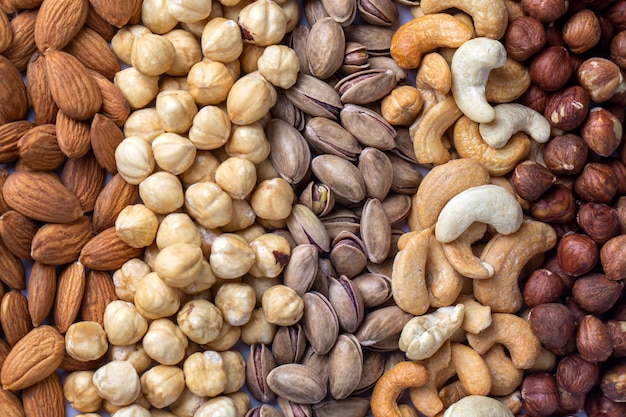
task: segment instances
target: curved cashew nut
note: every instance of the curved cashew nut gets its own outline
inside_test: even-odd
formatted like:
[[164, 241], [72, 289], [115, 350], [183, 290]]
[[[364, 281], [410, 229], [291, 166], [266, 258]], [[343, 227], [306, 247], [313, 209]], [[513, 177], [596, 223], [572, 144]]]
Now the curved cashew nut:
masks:
[[530, 85], [531, 81], [529, 71], [527, 67], [511, 58], [507, 58], [503, 66], [492, 70], [489, 75], [485, 88], [485, 93], [487, 100], [492, 103], [505, 103], [513, 101], [522, 95]]
[[467, 391], [464, 387], [460, 380], [455, 380], [439, 390], [438, 394], [442, 402], [445, 410], [454, 403], [465, 397], [469, 395]]
[[462, 113], [452, 96], [448, 96], [442, 101], [436, 104], [423, 115], [413, 136], [413, 145], [417, 161], [422, 164], [434, 163], [435, 165], [444, 164], [451, 159], [450, 153], [443, 144], [442, 137], [447, 129], [455, 123]]
[[483, 165], [492, 176], [501, 176], [513, 170], [518, 163], [524, 160], [529, 153], [531, 148], [531, 141], [525, 133], [519, 132], [512, 136], [508, 143], [502, 148], [496, 149], [488, 145], [482, 138], [479, 131], [479, 124], [471, 120], [465, 116], [461, 116], [454, 125], [454, 145], [457, 152], [461, 157], [474, 159]]
[[430, 301], [430, 306], [435, 308], [448, 306], [452, 305], [459, 295], [462, 289], [463, 285], [462, 277], [452, 265], [448, 261], [444, 253], [442, 244], [433, 236], [431, 236], [426, 265], [426, 283], [428, 288]]
[[371, 398], [371, 409], [374, 417], [403, 417], [396, 402], [398, 397], [404, 389], [412, 387], [419, 387], [426, 383], [428, 379], [427, 371], [424, 365], [417, 362], [408, 361], [404, 361], [396, 364], [381, 376], [374, 387]]
[[528, 220], [523, 222], [517, 231], [509, 235], [497, 234], [490, 240], [481, 253], [481, 260], [493, 266], [496, 271], [491, 278], [477, 280], [473, 280], [473, 294], [477, 301], [492, 308], [492, 311], [498, 312], [515, 313], [522, 307], [523, 301], [521, 292], [518, 285], [518, 277], [525, 264], [537, 254], [545, 252], [555, 246], [557, 239], [556, 231], [547, 223], [536, 221]]
[[442, 13], [436, 13], [417, 17], [402, 25], [395, 33], [392, 38], [390, 50], [391, 57], [403, 68], [408, 69], [417, 68], [421, 61], [422, 55], [443, 46], [455, 48], [472, 38], [472, 31], [459, 20], [448, 14]]
[[463, 387], [470, 395], [487, 395], [491, 389], [491, 378], [489, 368], [480, 355], [473, 349], [461, 343], [451, 343], [451, 365], [455, 368], [457, 376]]
[[518, 230], [522, 224], [523, 216], [522, 208], [515, 198], [506, 190], [499, 186], [490, 184], [468, 188], [456, 195], [444, 206], [439, 215], [435, 228], [435, 237], [441, 242], [447, 243], [456, 239], [474, 222], [480, 222], [492, 225], [499, 234], [508, 235]]
[[481, 123], [490, 122], [496, 116], [493, 108], [487, 101], [485, 95], [485, 86], [491, 69], [502, 67], [506, 60], [506, 51], [503, 45], [498, 41], [483, 37], [479, 37], [470, 40], [461, 45], [453, 55], [451, 66], [452, 81], [451, 88], [452, 94], [455, 98], [458, 106], [466, 116], [475, 121]]
[[418, 88], [427, 90], [432, 89], [443, 95], [448, 94], [451, 86], [451, 75], [450, 66], [443, 56], [436, 52], [432, 52], [423, 56], [422, 61], [417, 71], [416, 78], [416, 87]]
[[494, 273], [494, 267], [482, 261], [474, 254], [471, 245], [482, 238], [487, 230], [487, 224], [475, 222], [456, 239], [448, 243], [443, 243], [443, 251], [448, 261], [458, 273], [468, 278], [479, 279], [491, 277]]
[[528, 107], [518, 103], [504, 103], [494, 107], [495, 113], [495, 117], [493, 121], [479, 124], [479, 131], [484, 141], [491, 146], [495, 148], [500, 148], [506, 145], [513, 134], [521, 131], [526, 133], [539, 143], [546, 143], [550, 137], [551, 129], [551, 125], [543, 115]]
[[520, 385], [523, 379], [524, 371], [515, 367], [512, 361], [507, 355], [503, 345], [496, 344], [483, 354], [483, 358], [489, 369], [491, 378], [491, 387], [490, 394], [496, 396], [504, 396], [513, 393]]
[[514, 414], [503, 404], [499, 401], [493, 398], [485, 396], [471, 395], [459, 400], [448, 408], [443, 415], [443, 417], [514, 417]]
[[428, 290], [426, 285], [425, 270], [429, 243], [432, 232], [431, 227], [417, 232], [411, 232], [404, 234], [398, 244], [399, 251], [395, 256], [392, 267], [391, 282], [392, 293], [395, 303], [404, 311], [413, 314], [417, 316], [425, 313], [428, 309], [430, 305]]
[[429, 358], [422, 362], [426, 368], [428, 373], [428, 381], [420, 387], [409, 388], [409, 394], [411, 401], [421, 413], [427, 417], [433, 417], [445, 408], [438, 393], [438, 388], [455, 374], [454, 369], [450, 366], [451, 356], [450, 342], [448, 340], [438, 351]]
[[492, 322], [491, 326], [476, 335], [468, 333], [467, 338], [469, 344], [474, 350], [480, 354], [484, 354], [493, 346], [498, 343], [504, 345], [508, 351], [512, 360], [514, 366], [519, 369], [529, 369], [534, 365], [541, 352], [541, 344], [539, 340], [532, 331], [528, 322], [522, 318], [510, 313], [494, 313], [492, 316]]
[[423, 11], [426, 14], [439, 12], [451, 8], [456, 8], [463, 11], [472, 16], [477, 36], [495, 39], [500, 39], [504, 35], [508, 22], [508, 15], [506, 6], [503, 0], [423, 0], [419, 3]]

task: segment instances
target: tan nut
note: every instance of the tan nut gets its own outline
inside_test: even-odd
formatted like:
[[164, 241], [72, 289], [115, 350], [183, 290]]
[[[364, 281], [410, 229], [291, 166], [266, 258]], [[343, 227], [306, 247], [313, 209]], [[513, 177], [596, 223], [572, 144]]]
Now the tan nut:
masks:
[[508, 22], [508, 15], [506, 6], [504, 0], [491, 1], [487, 2], [483, 0], [421, 0], [420, 5], [424, 13], [428, 14], [443, 11], [450, 8], [456, 8], [461, 10], [472, 16], [476, 33], [476, 36], [494, 39], [499, 39], [504, 35]]
[[446, 130], [455, 123], [462, 113], [452, 96], [448, 97], [425, 112], [413, 136], [413, 143], [414, 149], [418, 162], [422, 164], [433, 163], [437, 165], [447, 163], [451, 158], [450, 153], [443, 144], [442, 138]]
[[400, 250], [394, 259], [391, 277], [392, 293], [396, 304], [404, 311], [417, 315], [424, 314], [428, 309], [430, 305], [428, 290], [426, 285], [425, 270], [429, 242], [433, 232], [430, 227], [419, 232], [411, 232], [404, 235], [402, 240], [397, 244]]
[[487, 230], [487, 224], [483, 223], [475, 222], [458, 237], [453, 241], [443, 244], [444, 253], [449, 263], [464, 277], [478, 279], [492, 277], [494, 273], [494, 267], [482, 261], [473, 253], [472, 244], [481, 239]]
[[492, 70], [489, 74], [485, 88], [485, 95], [488, 101], [494, 103], [505, 103], [510, 102], [518, 98], [527, 90], [531, 83], [530, 75], [527, 67], [519, 62], [507, 57], [503, 66]]
[[432, 89], [444, 95], [448, 94], [451, 84], [451, 77], [450, 66], [443, 56], [435, 52], [425, 54], [416, 74], [416, 87], [423, 89]]

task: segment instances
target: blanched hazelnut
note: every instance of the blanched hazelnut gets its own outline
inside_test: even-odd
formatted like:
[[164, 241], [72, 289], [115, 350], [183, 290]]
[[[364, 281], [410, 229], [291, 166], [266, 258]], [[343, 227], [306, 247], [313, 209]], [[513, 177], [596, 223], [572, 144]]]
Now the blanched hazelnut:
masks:
[[144, 107], [156, 97], [159, 91], [158, 81], [160, 77], [147, 75], [142, 73], [133, 67], [128, 67], [116, 73], [114, 80], [115, 85], [122, 93], [130, 105], [131, 109], [139, 109]]
[[146, 75], [151, 76], [158, 76], [166, 72], [171, 66], [174, 61], [176, 52], [174, 46], [170, 40], [161, 35], [153, 33], [146, 33], [136, 38], [133, 44], [131, 56], [131, 63], [137, 70]]
[[233, 283], [227, 282], [220, 286], [215, 296], [215, 304], [220, 310], [225, 321], [232, 326], [240, 326], [248, 322], [256, 304], [256, 296], [252, 287], [243, 283]]
[[241, 331], [241, 326], [232, 326], [226, 322], [223, 322], [222, 328], [218, 337], [214, 340], [206, 344], [202, 345], [202, 348], [209, 350], [214, 350], [219, 352], [227, 350], [233, 348], [240, 339]]
[[244, 40], [262, 46], [278, 44], [286, 33], [287, 19], [285, 13], [279, 5], [273, 1], [269, 0], [262, 0], [251, 3], [240, 10], [237, 20], [242, 32]]
[[142, 181], [139, 185], [139, 194], [145, 206], [159, 214], [167, 214], [178, 210], [184, 204], [184, 197], [182, 185], [177, 177], [170, 173], [164, 171], [160, 171], [152, 174]]
[[227, 67], [223, 63], [216, 61], [207, 61], [203, 60], [193, 65], [189, 71], [187, 78], [189, 88], [189, 92], [193, 97], [198, 105], [216, 105], [225, 100], [235, 80]]
[[558, 395], [556, 383], [554, 377], [550, 374], [546, 372], [537, 372], [526, 375], [520, 388], [522, 397], [523, 407], [526, 412], [531, 416], [539, 417], [550, 416], [558, 409]]
[[140, 248], [148, 246], [152, 244], [155, 238], [158, 227], [158, 220], [154, 212], [142, 204], [128, 205], [119, 213], [115, 223], [115, 229], [117, 234], [120, 239], [129, 245], [136, 248]]
[[164, 365], [174, 365], [180, 362], [185, 356], [185, 350], [188, 345], [188, 339], [176, 324], [170, 320], [164, 318], [155, 320], [151, 323], [142, 341], [142, 345], [146, 353], [157, 362]]
[[213, 242], [209, 262], [215, 274], [220, 278], [229, 279], [240, 277], [247, 273], [254, 263], [255, 259], [254, 251], [245, 240], [236, 234], [229, 233], [225, 233], [215, 238]]
[[147, 33], [151, 33], [150, 29], [143, 25], [136, 24], [134, 25], [127, 25], [119, 29], [111, 39], [111, 48], [119, 59], [126, 64], [131, 65], [131, 58], [133, 45], [136, 38]]
[[220, 162], [210, 151], [206, 151], [198, 150], [191, 166], [186, 171], [179, 175], [179, 177], [185, 187], [188, 187], [196, 183], [203, 182], [215, 182], [215, 172]]
[[220, 228], [224, 232], [236, 232], [240, 230], [245, 229], [253, 225], [256, 220], [256, 215], [247, 200], [241, 199], [232, 199], [233, 209], [233, 220]]
[[530, 16], [522, 16], [511, 21], [507, 27], [504, 37], [504, 45], [507, 52], [510, 57], [518, 61], [524, 61], [542, 49], [545, 45], [547, 41], [546, 33], [543, 24], [536, 19]]
[[[256, 344], [268, 344], [272, 342], [277, 331], [278, 327], [268, 321], [261, 307], [254, 310], [249, 321], [242, 326], [241, 339], [243, 342], [249, 345]], [[260, 279], [255, 278], [255, 281]]]
[[582, 171], [576, 179], [574, 186], [574, 190], [580, 199], [586, 202], [605, 203], [609, 203], [613, 198], [617, 192], [618, 187], [617, 178], [614, 170], [610, 167], [601, 163], [591, 162], [586, 164]]
[[100, 397], [96, 388], [92, 380], [94, 371], [76, 371], [67, 375], [63, 384], [63, 390], [65, 399], [69, 402], [73, 409], [84, 413], [91, 412], [95, 412], [99, 410], [103, 399]]
[[572, 70], [569, 53], [566, 48], [559, 46], [550, 46], [539, 53], [533, 58], [529, 66], [529, 74], [532, 82], [543, 90], [550, 92], [559, 90], [566, 84], [572, 74]]
[[151, 174], [154, 170], [155, 166], [155, 161], [151, 146], [149, 142], [141, 136], [127, 136], [117, 147], [115, 151], [115, 159], [118, 172], [123, 179], [130, 184], [138, 184]]
[[148, 319], [156, 319], [170, 316], [178, 311], [180, 303], [180, 297], [179, 290], [168, 285], [160, 278], [156, 272], [152, 272], [142, 277], [136, 285], [134, 300], [135, 307], [142, 315]]
[[281, 326], [289, 326], [294, 324], [301, 319], [304, 311], [304, 303], [301, 297], [292, 289], [284, 285], [276, 285], [267, 289], [264, 293], [262, 299], [262, 307], [268, 321]]
[[622, 125], [618, 118], [609, 111], [600, 107], [596, 107], [590, 110], [587, 118], [581, 127], [581, 135], [584, 140], [592, 151], [601, 156], [608, 156], [614, 153], [620, 144], [622, 139]]
[[138, 258], [133, 258], [124, 263], [121, 268], [120, 268], [114, 272], [112, 277], [117, 297], [121, 300], [133, 302], [137, 283], [142, 277], [151, 272], [151, 269], [146, 262]]
[[168, 13], [166, 5], [166, 0], [146, 0], [142, 2], [141, 14], [142, 16], [142, 23], [152, 32], [158, 34], [164, 34], [172, 30], [179, 22], [172, 16]]
[[166, 132], [170, 132], [182, 134], [188, 131], [192, 124], [194, 118], [198, 111], [194, 98], [190, 92], [182, 90], [167, 90], [159, 93], [156, 97], [156, 102], [155, 106], [163, 127]]
[[99, 323], [94, 321], [84, 321], [74, 323], [70, 326], [65, 334], [65, 345], [67, 354], [78, 361], [87, 362], [98, 359], [104, 355], [108, 348], [108, 344], [105, 331]]
[[250, 161], [244, 158], [236, 157], [229, 157], [218, 166], [215, 175], [217, 184], [234, 199], [245, 199], [252, 191], [255, 187], [257, 178], [255, 165]]
[[141, 138], [150, 143], [155, 137], [164, 132], [159, 118], [155, 108], [153, 107], [148, 107], [135, 110], [130, 113], [124, 125], [124, 134], [126, 138], [136, 136]]
[[576, 336], [576, 346], [581, 356], [587, 360], [594, 362], [602, 362], [607, 360], [610, 356], [612, 352], [612, 342], [606, 326], [600, 319], [595, 316], [590, 315], [586, 315], [582, 320], [579, 325]]
[[295, 196], [293, 189], [287, 181], [281, 178], [275, 178], [260, 182], [256, 187], [251, 196], [251, 205], [258, 217], [270, 220], [278, 220], [285, 219], [290, 215]]
[[599, 249], [597, 245], [589, 236], [578, 233], [572, 233], [564, 236], [557, 245], [557, 255], [559, 264], [562, 270], [566, 273], [573, 276], [579, 276], [585, 274], [594, 268], [599, 258]]
[[187, 75], [191, 67], [202, 59], [202, 54], [201, 49], [194, 35], [186, 30], [178, 29], [174, 29], [162, 35], [166, 38], [173, 44], [176, 52], [174, 61], [170, 67], [166, 72], [167, 75], [182, 77]]
[[286, 89], [290, 88], [296, 81], [300, 68], [300, 64], [297, 56], [294, 50], [284, 45], [269, 45], [263, 51], [257, 62], [258, 69], [261, 75], [271, 82], [274, 86]]
[[202, 268], [200, 272], [196, 278], [191, 284], [180, 289], [183, 294], [190, 295], [194, 295], [199, 294], [208, 289], [212, 287], [213, 284], [215, 284], [217, 279], [212, 270], [208, 261], [202, 260]]
[[189, 168], [194, 161], [196, 151], [196, 147], [188, 138], [172, 132], [167, 132], [156, 137], [152, 143], [152, 148], [155, 161], [160, 168], [175, 175], [180, 174]]
[[[253, 123], [262, 119], [276, 103], [277, 99], [276, 88], [257, 71], [247, 74], [236, 80], [228, 93], [226, 104], [228, 114], [232, 123], [239, 125], [243, 125]], [[268, 2], [273, 3], [273, 0], [259, 0], [250, 5], [252, 6], [260, 2]], [[254, 100], [249, 99], [254, 96]]]
[[222, 393], [226, 386], [227, 379], [225, 365], [221, 355], [217, 352], [208, 350], [203, 352], [198, 352], [191, 355], [183, 362], [183, 370], [187, 387], [195, 395], [206, 397], [213, 397]]
[[577, 12], [568, 18], [563, 27], [563, 39], [573, 53], [578, 54], [584, 53], [596, 45], [600, 41], [601, 35], [601, 30], [600, 23], [597, 16], [592, 10], [585, 9]]
[[186, 243], [195, 245], [200, 247], [201, 243], [201, 239], [199, 231], [190, 217], [185, 213], [170, 213], [161, 220], [157, 232], [155, 241], [160, 250], [175, 243]]
[[140, 381], [137, 372], [129, 362], [117, 360], [114, 360], [104, 365], [95, 371], [92, 379], [93, 383], [101, 398], [117, 406], [123, 406], [128, 405], [135, 401], [139, 396], [141, 392]]
[[238, 59], [243, 49], [243, 42], [240, 29], [235, 21], [221, 17], [216, 17], [209, 20], [204, 27], [201, 38], [202, 53], [207, 58], [213, 61], [218, 61], [223, 63], [227, 63]]
[[180, 310], [177, 315], [177, 323], [182, 332], [191, 340], [200, 344], [205, 344], [214, 340], [219, 336], [223, 323], [223, 318], [220, 310], [214, 304], [207, 300], [201, 299], [193, 299], [185, 304]]
[[209, 181], [193, 184], [185, 190], [184, 203], [188, 214], [204, 227], [211, 229], [219, 227], [229, 223], [232, 219], [233, 214], [231, 197], [215, 183]]
[[187, 243], [177, 243], [164, 247], [156, 257], [154, 270], [166, 285], [177, 288], [184, 287], [191, 284], [200, 272], [202, 268], [203, 255], [202, 250], [198, 245]]
[[530, 211], [535, 219], [551, 223], [565, 224], [573, 220], [576, 214], [576, 204], [573, 193], [566, 186], [557, 183], [552, 185], [550, 188], [531, 204]]
[[105, 310], [103, 318], [103, 325], [107, 338], [112, 345], [130, 345], [136, 343], [143, 337], [147, 330], [148, 326], [147, 320], [139, 314], [134, 305], [130, 302], [119, 300], [115, 300], [108, 304]]
[[189, 140], [200, 150], [211, 150], [216, 149], [224, 145], [228, 140], [231, 134], [231, 123], [226, 112], [217, 106], [208, 105], [202, 107], [195, 116], [193, 120], [192, 125], [189, 131]]
[[235, 402], [228, 396], [221, 395], [207, 400], [197, 411], [194, 415], [194, 417], [212, 417], [218, 415], [225, 417], [237, 417], [239, 414]]
[[273, 233], [266, 233], [250, 242], [250, 246], [255, 254], [255, 262], [249, 270], [250, 274], [257, 277], [265, 277], [274, 278], [278, 276], [289, 261], [291, 250], [289, 243], [285, 238]]
[[245, 360], [241, 353], [235, 350], [226, 350], [228, 351], [219, 352], [222, 358], [226, 372], [226, 384], [223, 393], [228, 394], [237, 392], [244, 384], [246, 379], [245, 368], [246, 365]]
[[[114, 407], [108, 410], [107, 410], [112, 417], [151, 417], [151, 412], [146, 408], [149, 407], [149, 403], [145, 404], [145, 407], [137, 403], [122, 407]], [[105, 410], [106, 408], [106, 402], [105, 404]]]
[[159, 408], [163, 408], [168, 406], [180, 397], [185, 387], [183, 370], [176, 366], [164, 365], [157, 365], [147, 371], [140, 377], [141, 389], [142, 393], [153, 407]]
[[138, 374], [142, 373], [152, 365], [152, 359], [145, 351], [140, 343], [136, 343], [131, 345], [118, 346], [112, 345], [109, 350], [108, 357], [109, 361], [125, 361], [131, 364]]
[[212, 11], [211, 2], [209, 2], [198, 0], [166, 0], [167, 11], [180, 22], [195, 22], [207, 18]]
[[556, 372], [556, 379], [558, 386], [571, 395], [583, 395], [590, 391], [597, 382], [599, 375], [599, 368], [597, 364], [586, 360], [579, 354], [575, 353], [567, 356], [560, 360]]
[[605, 242], [619, 233], [619, 220], [617, 212], [614, 208], [608, 205], [600, 203], [583, 203], [579, 208], [577, 214], [577, 221], [580, 226], [593, 240], [599, 244], [605, 243]]
[[270, 145], [264, 132], [263, 127], [260, 123], [256, 122], [249, 125], [235, 126], [228, 140], [225, 144], [224, 149], [229, 156], [234, 157], [239, 157], [247, 159], [256, 165], [267, 158], [270, 152]]

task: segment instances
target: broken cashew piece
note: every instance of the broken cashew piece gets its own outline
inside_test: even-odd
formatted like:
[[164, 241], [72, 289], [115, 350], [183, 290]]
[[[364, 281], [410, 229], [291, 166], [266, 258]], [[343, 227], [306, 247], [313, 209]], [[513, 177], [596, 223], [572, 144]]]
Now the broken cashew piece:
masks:
[[423, 56], [422, 61], [417, 71], [416, 78], [416, 87], [420, 89], [430, 90], [430, 89], [434, 90], [443, 95], [447, 95], [451, 86], [451, 75], [450, 66], [443, 56], [436, 52], [432, 52]]
[[396, 364], [381, 376], [374, 387], [371, 398], [371, 410], [374, 417], [402, 417], [403, 415], [399, 409], [396, 400], [404, 389], [408, 388], [421, 386], [427, 382], [428, 378], [426, 367], [418, 362], [404, 361]]
[[514, 417], [514, 414], [503, 404], [499, 401], [491, 397], [475, 395], [471, 395], [463, 398], [450, 406], [443, 415], [443, 417]]
[[426, 284], [425, 270], [429, 244], [432, 233], [432, 228], [428, 228], [420, 231], [411, 232], [404, 234], [398, 244], [399, 251], [395, 256], [392, 267], [391, 280], [392, 295], [397, 306], [404, 311], [418, 316], [425, 313], [428, 309], [430, 305], [429, 293]]
[[436, 310], [432, 313], [414, 317], [405, 324], [399, 338], [398, 344], [400, 349], [404, 352], [409, 359], [416, 360], [420, 360], [428, 358], [435, 354], [440, 347], [449, 339], [454, 332], [460, 328], [463, 321], [464, 307], [461, 303], [455, 306], [442, 307]]
[[422, 164], [427, 164], [432, 163], [437, 165], [444, 164], [451, 159], [450, 153], [443, 144], [442, 137], [447, 129], [453, 125], [462, 114], [453, 97], [449, 96], [424, 113], [413, 136], [413, 145], [417, 161]]
[[469, 40], [460, 46], [453, 55], [451, 66], [452, 81], [451, 90], [458, 106], [464, 114], [472, 120], [479, 123], [487, 123], [495, 119], [495, 112], [493, 108], [487, 101], [485, 94], [485, 86], [491, 69], [502, 67], [506, 60], [506, 50], [501, 42], [484, 37], [480, 37]]
[[461, 327], [465, 331], [473, 334], [477, 334], [491, 325], [491, 309], [489, 306], [485, 306], [477, 302], [473, 297], [466, 295], [459, 295], [457, 302], [463, 304], [465, 308], [464, 317]]
[[472, 244], [481, 239], [487, 231], [487, 224], [474, 222], [458, 237], [454, 240], [450, 242], [442, 244], [443, 250], [447, 260], [458, 273], [467, 278], [480, 279], [492, 277], [495, 272], [493, 266], [486, 263], [481, 260], [473, 253]]
[[503, 0], [423, 0], [419, 3], [423, 11], [426, 14], [439, 12], [447, 9], [454, 8], [461, 10], [472, 16], [477, 36], [498, 39], [502, 38], [508, 25], [508, 15], [506, 6]]
[[419, 66], [423, 55], [444, 46], [448, 47], [457, 48], [472, 37], [472, 31], [462, 22], [449, 14], [441, 13], [436, 13], [417, 17], [402, 25], [393, 35], [390, 48], [391, 57], [404, 69], [413, 69]]
[[508, 191], [501, 187], [493, 184], [487, 184], [469, 188], [456, 195], [444, 206], [439, 215], [435, 228], [435, 235], [438, 241], [445, 243], [451, 242], [460, 236], [473, 222], [481, 222], [493, 226], [497, 232], [503, 235], [508, 235], [518, 230], [523, 222], [523, 212], [521, 206], [514, 197]]
[[525, 132], [537, 142], [542, 143], [547, 142], [550, 137], [551, 129], [551, 125], [543, 115], [528, 107], [518, 103], [506, 103], [494, 106], [495, 113], [495, 117], [493, 121], [479, 124], [479, 131], [484, 141], [491, 146], [495, 148], [500, 148], [506, 145], [512, 135], [518, 132]]

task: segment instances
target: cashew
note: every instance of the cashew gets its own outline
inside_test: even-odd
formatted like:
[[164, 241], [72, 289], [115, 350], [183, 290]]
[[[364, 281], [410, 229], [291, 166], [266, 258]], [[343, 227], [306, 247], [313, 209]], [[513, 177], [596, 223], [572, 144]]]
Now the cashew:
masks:
[[508, 16], [506, 6], [503, 0], [422, 0], [420, 3], [421, 8], [426, 14], [439, 12], [451, 8], [456, 8], [463, 11], [472, 16], [477, 36], [495, 39], [500, 39], [504, 35], [508, 22]]
[[474, 222], [482, 222], [493, 226], [497, 232], [503, 235], [508, 235], [518, 230], [522, 224], [523, 216], [522, 208], [515, 198], [502, 187], [491, 184], [487, 184], [469, 188], [456, 195], [444, 206], [439, 215], [435, 228], [435, 235], [438, 241], [446, 243], [453, 241], [458, 237]]
[[527, 67], [511, 58], [507, 58], [503, 66], [492, 70], [489, 75], [485, 88], [485, 95], [488, 102], [495, 103], [505, 103], [510, 102], [520, 97], [527, 89], [531, 83], [529, 71]]
[[455, 380], [439, 390], [438, 394], [442, 402], [445, 410], [454, 403], [465, 397], [469, 395], [467, 391], [459, 380]]
[[461, 327], [465, 331], [473, 334], [477, 334], [491, 325], [491, 309], [489, 306], [485, 306], [479, 303], [470, 296], [466, 295], [462, 295], [458, 297], [457, 302], [463, 304], [465, 308], [464, 318]]
[[506, 396], [502, 396], [495, 398], [499, 401], [509, 409], [513, 414], [518, 415], [522, 410], [523, 405], [521, 391], [517, 390], [512, 393]]
[[429, 244], [433, 229], [429, 228], [418, 232], [411, 232], [404, 234], [398, 242], [399, 251], [395, 256], [392, 267], [391, 280], [391, 285], [393, 297], [396, 304], [404, 311], [416, 315], [424, 314], [428, 310], [430, 303], [428, 291], [426, 284], [425, 269]]
[[416, 74], [416, 87], [422, 89], [432, 89], [443, 95], [448, 94], [451, 84], [451, 74], [450, 67], [446, 60], [439, 53], [433, 52], [425, 55], [424, 56]]
[[521, 292], [518, 285], [518, 277], [524, 265], [536, 255], [545, 252], [555, 246], [557, 238], [555, 230], [546, 223], [530, 220], [523, 222], [517, 231], [509, 235], [497, 234], [490, 240], [481, 253], [481, 260], [493, 266], [495, 270], [494, 275], [490, 278], [473, 281], [473, 294], [477, 301], [492, 308], [494, 312], [516, 313], [522, 306], [523, 302]]
[[515, 134], [503, 148], [496, 149], [488, 145], [482, 138], [479, 131], [479, 124], [471, 120], [465, 116], [461, 116], [454, 125], [454, 145], [457, 152], [461, 157], [474, 159], [484, 166], [492, 176], [502, 176], [514, 169], [517, 164], [525, 159], [529, 153], [531, 146], [531, 141], [525, 133], [520, 132]]
[[456, 371], [450, 366], [451, 354], [450, 343], [446, 342], [438, 351], [429, 358], [422, 362], [426, 368], [428, 373], [428, 379], [426, 383], [420, 387], [410, 388], [409, 393], [411, 401], [421, 413], [427, 417], [432, 417], [444, 409], [443, 403], [438, 393], [439, 386], [455, 375]]
[[419, 417], [419, 415], [415, 409], [411, 406], [407, 404], [400, 404], [399, 403], [398, 408], [402, 417]]
[[483, 223], [475, 222], [457, 238], [451, 242], [442, 244], [444, 253], [449, 263], [463, 276], [470, 278], [479, 279], [491, 277], [495, 272], [492, 266], [481, 261], [473, 252], [471, 245], [483, 237], [487, 229], [487, 225]]
[[513, 314], [505, 313], [494, 313], [492, 316], [492, 324], [486, 329], [476, 335], [468, 333], [467, 338], [469, 344], [474, 350], [480, 354], [484, 354], [493, 346], [498, 343], [504, 345], [509, 352], [513, 365], [519, 369], [529, 369], [534, 365], [540, 354], [541, 350], [541, 343], [531, 330], [529, 323], [525, 320]]
[[502, 396], [511, 394], [522, 382], [524, 371], [515, 367], [512, 361], [507, 355], [503, 345], [496, 344], [483, 354], [483, 358], [489, 369], [491, 380], [491, 387], [490, 394], [496, 396]]
[[517, 103], [504, 103], [494, 107], [495, 113], [495, 117], [493, 121], [479, 124], [479, 131], [484, 141], [494, 148], [502, 148], [509, 140], [513, 134], [521, 131], [526, 133], [539, 143], [546, 143], [550, 137], [551, 125], [543, 115], [528, 107]]
[[415, 196], [412, 200], [411, 212], [415, 212], [415, 216], [422, 228], [434, 226], [441, 211], [451, 198], [470, 187], [489, 184], [490, 180], [488, 171], [478, 162], [468, 157], [452, 160], [445, 164], [434, 167], [425, 175]]
[[396, 364], [381, 376], [374, 387], [371, 398], [371, 410], [374, 417], [402, 417], [402, 414], [398, 407], [397, 399], [404, 389], [412, 387], [419, 387], [426, 383], [428, 379], [426, 368], [418, 362], [404, 361]]
[[419, 66], [423, 54], [433, 51], [440, 47], [444, 46], [456, 48], [473, 37], [471, 30], [459, 20], [448, 14], [442, 13], [436, 13], [417, 17], [402, 25], [395, 33], [392, 38], [390, 50], [391, 57], [404, 69], [413, 69]]
[[429, 358], [439, 349], [462, 324], [464, 312], [464, 307], [461, 303], [455, 306], [442, 307], [436, 310], [432, 313], [414, 317], [406, 323], [402, 330], [398, 344], [399, 348], [404, 352], [409, 359], [418, 360]]
[[442, 307], [452, 305], [459, 295], [461, 291], [463, 283], [460, 275], [448, 261], [443, 251], [442, 244], [436, 240], [435, 236], [431, 236], [428, 254], [426, 264], [426, 283], [428, 288], [431, 307]]
[[413, 145], [417, 160], [421, 164], [433, 163], [437, 165], [447, 163], [451, 158], [450, 152], [444, 147], [441, 139], [447, 129], [455, 123], [462, 113], [452, 96], [448, 97], [424, 113], [413, 137]]
[[504, 404], [493, 398], [485, 396], [471, 395], [461, 399], [449, 407], [443, 415], [443, 417], [514, 417], [514, 415]]
[[437, 104], [444, 100], [447, 96], [441, 94], [435, 90], [431, 89], [427, 89], [417, 88], [418, 92], [419, 92], [423, 99], [423, 104], [421, 112], [415, 120], [409, 127], [409, 134], [412, 139], [415, 134], [415, 130], [416, 131], [421, 121], [424, 114], [425, 114]]
[[491, 69], [502, 67], [506, 60], [506, 51], [503, 45], [498, 41], [483, 37], [479, 37], [470, 40], [461, 45], [453, 55], [451, 66], [452, 81], [451, 88], [452, 94], [455, 98], [459, 107], [466, 116], [475, 121], [481, 123], [490, 122], [496, 116], [493, 108], [487, 101], [485, 95], [485, 86]]
[[457, 376], [463, 387], [471, 395], [487, 395], [491, 389], [491, 380], [489, 368], [481, 356], [471, 348], [461, 343], [451, 343], [451, 365], [455, 368]]

